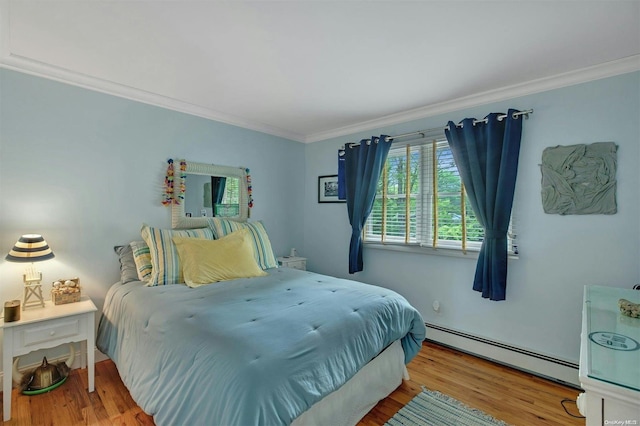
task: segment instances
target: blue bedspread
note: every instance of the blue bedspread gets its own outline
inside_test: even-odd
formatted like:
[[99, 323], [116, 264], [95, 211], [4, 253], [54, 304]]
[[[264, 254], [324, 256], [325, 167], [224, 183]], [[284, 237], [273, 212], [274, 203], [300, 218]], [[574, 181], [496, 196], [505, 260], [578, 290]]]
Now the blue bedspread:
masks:
[[401, 339], [407, 363], [418, 353], [425, 335], [425, 326], [420, 314], [403, 297], [388, 289], [287, 268], [269, 269], [269, 276], [225, 282], [194, 288], [181, 285], [146, 287], [139, 282], [113, 285], [107, 295], [97, 335], [97, 347], [115, 362], [122, 379], [135, 401], [161, 425], [275, 425], [288, 424], [322, 398], [337, 389], [394, 340]]

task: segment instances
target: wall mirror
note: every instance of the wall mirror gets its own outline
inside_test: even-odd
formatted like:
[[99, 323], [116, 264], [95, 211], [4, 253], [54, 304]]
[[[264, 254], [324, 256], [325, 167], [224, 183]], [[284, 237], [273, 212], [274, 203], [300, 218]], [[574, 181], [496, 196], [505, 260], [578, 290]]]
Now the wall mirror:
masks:
[[179, 204], [172, 204], [172, 228], [194, 228], [207, 226], [207, 218], [212, 216], [241, 221], [246, 221], [249, 215], [247, 175], [245, 168], [191, 162], [187, 161], [185, 173], [185, 187], [184, 200]]

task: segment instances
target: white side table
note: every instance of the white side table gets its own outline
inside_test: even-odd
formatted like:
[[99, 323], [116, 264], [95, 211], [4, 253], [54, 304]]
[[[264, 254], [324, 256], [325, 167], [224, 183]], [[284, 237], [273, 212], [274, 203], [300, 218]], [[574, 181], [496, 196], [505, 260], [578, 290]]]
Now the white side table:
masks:
[[78, 302], [60, 305], [55, 305], [50, 301], [45, 301], [45, 308], [29, 308], [21, 312], [21, 320], [1, 324], [4, 332], [3, 345], [3, 417], [5, 422], [11, 419], [12, 379], [12, 369], [13, 357], [24, 355], [33, 351], [57, 346], [65, 343], [82, 342], [82, 351], [87, 353], [86, 361], [81, 363], [82, 368], [87, 367], [88, 375], [88, 392], [94, 392], [95, 358], [94, 348], [95, 342], [95, 313], [97, 309], [91, 299], [85, 296]]
[[280, 266], [290, 268], [302, 270], [306, 270], [306, 261], [307, 259], [303, 257], [284, 256], [276, 258]]

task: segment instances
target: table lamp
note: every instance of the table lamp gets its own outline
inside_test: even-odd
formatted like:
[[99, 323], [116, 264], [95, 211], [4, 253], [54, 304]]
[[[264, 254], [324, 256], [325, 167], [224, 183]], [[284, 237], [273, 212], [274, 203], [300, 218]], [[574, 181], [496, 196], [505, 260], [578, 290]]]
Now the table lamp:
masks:
[[[41, 287], [42, 273], [35, 270], [33, 263], [50, 259], [54, 257], [54, 254], [42, 236], [38, 234], [27, 234], [20, 237], [5, 259], [14, 262], [27, 262], [31, 263], [26, 267], [23, 277], [24, 285], [24, 293], [23, 310], [29, 306], [38, 306], [45, 307]], [[37, 300], [29, 300], [33, 295]]]

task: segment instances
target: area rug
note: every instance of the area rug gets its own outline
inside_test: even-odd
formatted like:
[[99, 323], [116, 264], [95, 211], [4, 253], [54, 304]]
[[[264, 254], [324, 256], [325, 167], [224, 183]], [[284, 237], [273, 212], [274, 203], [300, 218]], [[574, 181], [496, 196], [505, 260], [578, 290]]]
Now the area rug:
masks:
[[424, 390], [415, 397], [388, 421], [384, 426], [481, 426], [488, 425], [493, 426], [497, 425], [504, 426], [509, 426], [505, 422], [498, 420], [487, 414], [479, 410], [467, 406], [451, 397], [436, 391]]

